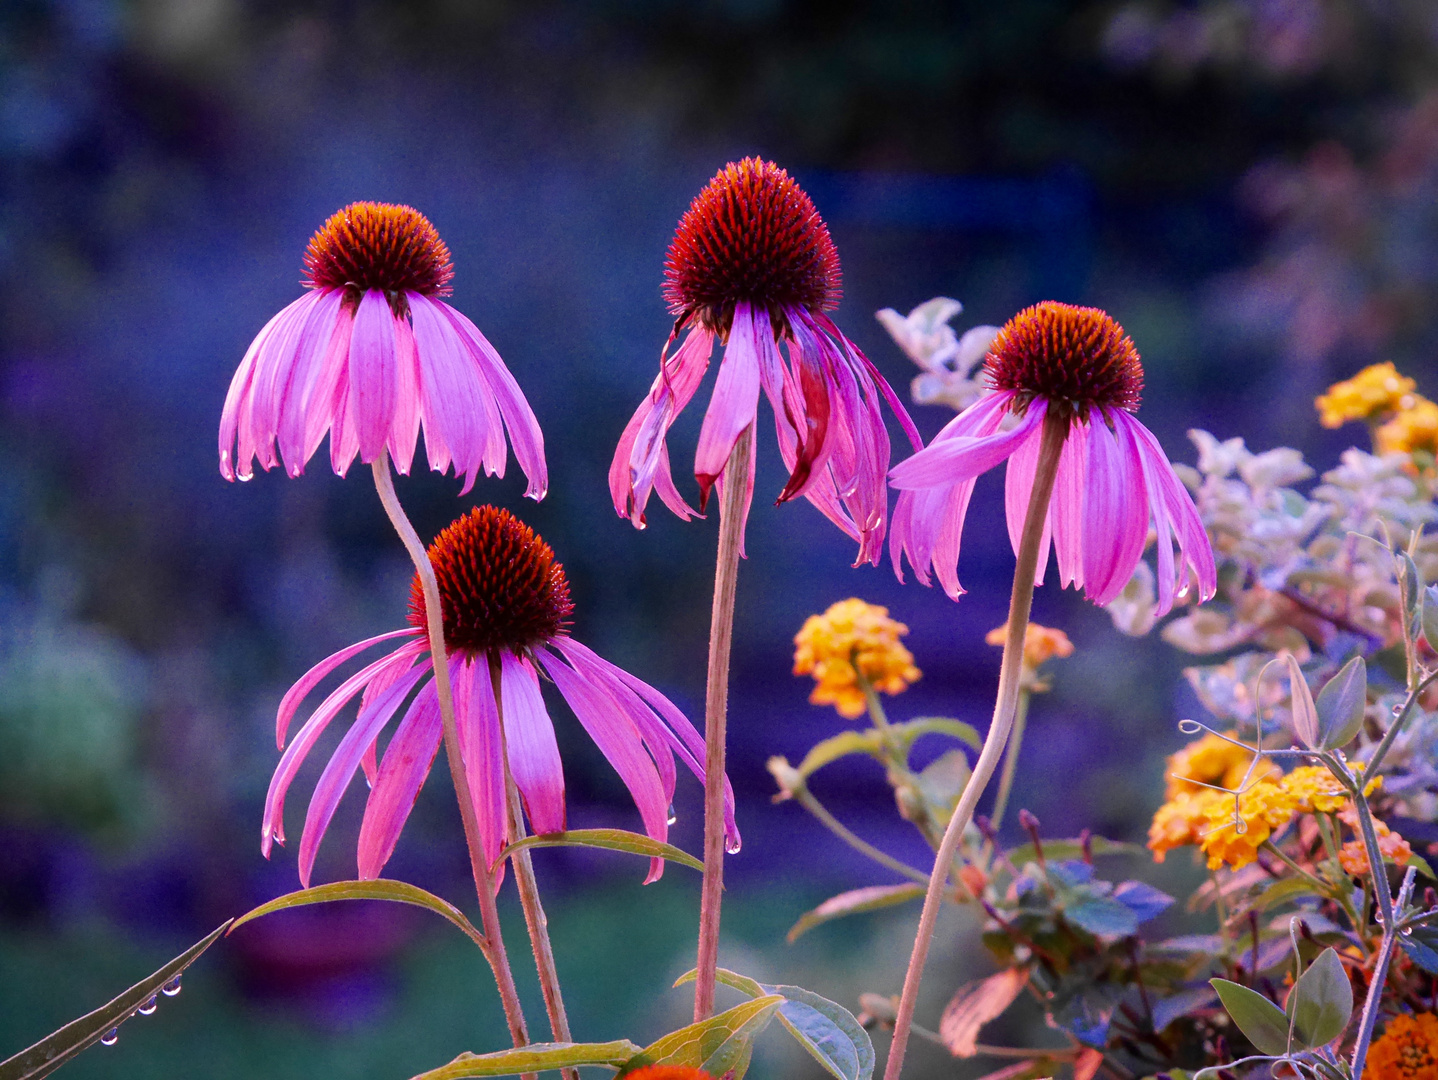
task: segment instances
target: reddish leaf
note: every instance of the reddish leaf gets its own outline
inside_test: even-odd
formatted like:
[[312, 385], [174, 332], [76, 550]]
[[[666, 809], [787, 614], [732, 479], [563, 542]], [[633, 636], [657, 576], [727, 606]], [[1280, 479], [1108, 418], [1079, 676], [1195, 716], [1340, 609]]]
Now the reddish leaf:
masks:
[[1020, 993], [1028, 981], [1027, 969], [1007, 969], [989, 977], [961, 987], [945, 1009], [940, 1022], [939, 1032], [944, 1043], [954, 1056], [966, 1058], [975, 1055], [978, 1035], [983, 1025], [1001, 1015]]

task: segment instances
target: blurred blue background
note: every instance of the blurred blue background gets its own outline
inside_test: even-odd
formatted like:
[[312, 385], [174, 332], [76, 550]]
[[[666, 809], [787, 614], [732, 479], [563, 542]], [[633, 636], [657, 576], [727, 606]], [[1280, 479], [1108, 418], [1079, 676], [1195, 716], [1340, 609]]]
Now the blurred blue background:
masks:
[[[247, 343], [270, 315], [297, 296], [303, 245], [328, 214], [356, 198], [410, 203], [430, 217], [455, 254], [454, 302], [487, 333], [520, 381], [546, 433], [552, 493], [535, 506], [512, 474], [459, 499], [453, 479], [416, 475], [399, 492], [427, 537], [478, 499], [508, 505], [550, 541], [572, 577], [577, 637], [701, 714], [715, 522], [681, 524], [656, 507], [643, 534], [613, 515], [604, 478], [619, 432], [651, 381], [670, 322], [658, 292], [668, 238], [690, 199], [725, 161], [758, 152], [793, 171], [826, 217], [843, 261], [845, 295], [836, 319], [905, 397], [915, 369], [872, 318], [944, 293], [965, 302], [960, 330], [1046, 298], [1104, 306], [1131, 332], [1147, 365], [1143, 418], [1175, 458], [1193, 460], [1185, 429], [1300, 446], [1323, 469], [1352, 437], [1315, 426], [1311, 397], [1367, 362], [1391, 358], [1433, 394], [1438, 249], [1438, 14], [1424, 0], [1094, 0], [976, 3], [761, 0], [463, 0], [248, 3], [238, 0], [13, 0], [0, 7], [0, 1057], [94, 1007], [229, 916], [296, 886], [292, 852], [261, 859], [257, 840], [279, 696], [311, 664], [346, 643], [402, 624], [410, 570], [362, 470], [341, 482], [317, 459], [304, 477], [228, 485], [217, 474], [215, 434], [222, 397]], [[982, 634], [1003, 620], [1012, 558], [997, 515], [998, 478], [982, 481], [965, 543], [961, 604], [877, 568], [850, 569], [854, 547], [805, 503], [770, 506], [784, 479], [763, 420], [757, 495], [739, 587], [729, 758], [746, 848], [731, 861], [723, 962], [767, 980], [801, 983], [854, 1007], [860, 990], [898, 991], [915, 911], [830, 925], [787, 947], [782, 934], [805, 909], [840, 889], [886, 881], [790, 804], [772, 805], [766, 757], [802, 753], [844, 725], [790, 675], [792, 636], [807, 615], [851, 594], [891, 607], [925, 676], [890, 712], [987, 721], [998, 661]], [[69, 1077], [405, 1076], [504, 1041], [489, 974], [467, 943], [411, 912], [356, 905], [275, 917], [218, 945], [186, 980], [186, 993], [66, 1068]], [[1036, 600], [1036, 619], [1066, 629], [1079, 649], [1035, 708], [1015, 796], [1054, 833], [1140, 837], [1162, 788], [1159, 759], [1178, 744], [1180, 657], [1157, 641], [1121, 639], [1103, 613], [1049, 587]], [[642, 864], [626, 857], [543, 851], [537, 861], [578, 1036], [648, 1040], [685, 1020], [687, 994], [666, 987], [691, 964], [698, 880], [682, 867], [641, 889]], [[433, 776], [388, 871], [464, 903], [470, 893], [451, 791]], [[824, 773], [814, 787], [857, 830], [911, 861], [924, 861], [877, 769], [853, 764]], [[638, 826], [624, 790], [566, 712], [555, 709], [574, 825]], [[933, 1014], [956, 983], [987, 970], [970, 923], [956, 918], [930, 976]], [[351, 877], [362, 794], [350, 793], [323, 848], [316, 878]], [[675, 842], [699, 850], [698, 786], [681, 779]], [[777, 1046], [763, 1051], [755, 1075], [811, 1075], [813, 1064]], [[682, 480], [702, 413], [694, 406], [670, 439]], [[920, 1046], [913, 1075], [978, 1074]], [[521, 936], [511, 943], [537, 1033], [544, 1027]], [[912, 411], [927, 438], [952, 415], [930, 406]], [[1170, 862], [1153, 881], [1182, 890], [1189, 871]], [[305, 802], [317, 765], [302, 774], [291, 812]]]

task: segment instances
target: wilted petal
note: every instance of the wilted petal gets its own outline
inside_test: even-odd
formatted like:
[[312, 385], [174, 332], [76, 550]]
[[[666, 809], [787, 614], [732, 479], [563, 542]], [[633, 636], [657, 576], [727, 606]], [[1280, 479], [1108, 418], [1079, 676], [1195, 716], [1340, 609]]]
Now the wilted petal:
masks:
[[722, 472], [741, 433], [754, 425], [760, 390], [760, 362], [754, 337], [755, 329], [748, 304], [739, 304], [735, 313], [728, 343], [723, 352], [713, 392], [701, 428], [695, 456], [695, 475], [700, 487], [700, 508], [704, 508], [713, 485]]

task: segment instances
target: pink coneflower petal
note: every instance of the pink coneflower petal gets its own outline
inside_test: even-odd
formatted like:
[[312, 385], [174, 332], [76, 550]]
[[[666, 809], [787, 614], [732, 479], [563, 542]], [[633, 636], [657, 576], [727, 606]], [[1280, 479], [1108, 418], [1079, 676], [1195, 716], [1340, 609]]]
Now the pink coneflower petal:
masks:
[[534, 831], [540, 833], [563, 832], [566, 820], [563, 771], [552, 722], [544, 705], [537, 674], [530, 662], [504, 650], [501, 661], [503, 724], [509, 766]]
[[1085, 494], [1088, 484], [1088, 425], [1074, 423], [1063, 446], [1048, 514], [1062, 587], [1084, 587], [1084, 566], [1083, 557]]
[[420, 296], [411, 299], [411, 313], [421, 372], [420, 387], [426, 447], [432, 469], [443, 472], [452, 461], [457, 474], [464, 478], [463, 493], [469, 492], [482, 466], [487, 475], [504, 476], [507, 456], [502, 417], [475, 364], [468, 361], [468, 348], [438, 303]]
[[403, 318], [394, 320], [396, 377], [394, 411], [386, 445], [397, 472], [402, 475], [409, 475], [418, 440], [421, 418], [421, 405], [417, 349], [410, 322]]
[[[406, 649], [399, 650], [394, 654], [396, 661], [385, 668], [367, 683], [362, 695], [359, 708], [362, 713], [397, 681], [407, 673], [414, 662], [424, 654], [425, 642], [416, 640], [408, 645], [408, 663], [402, 663], [397, 659]], [[378, 744], [373, 739], [361, 760], [361, 765], [370, 784], [374, 783], [377, 773], [376, 753]]]
[[975, 477], [1007, 459], [1025, 442], [1035, 436], [1045, 413], [1044, 402], [1034, 402], [1029, 407], [1018, 425], [1009, 431], [982, 436], [969, 436], [953, 432], [947, 437], [936, 437], [929, 447], [893, 468], [890, 475], [894, 486], [902, 490], [950, 484]]
[[525, 496], [539, 500], [547, 493], [547, 467], [544, 456], [543, 436], [536, 419], [517, 383], [490, 342], [468, 318], [447, 304], [436, 304], [469, 347], [470, 353], [497, 404], [517, 460], [528, 481]]
[[[287, 692], [282, 699], [277, 711], [276, 735], [278, 748], [283, 749], [289, 724], [300, 703], [328, 675], [347, 660], [379, 643], [403, 636], [414, 637], [416, 632], [411, 627], [375, 636], [349, 646], [333, 654], [312, 667]], [[384, 660], [392, 662], [399, 652], [388, 655]], [[415, 654], [424, 646], [419, 645]]]
[[394, 417], [396, 401], [397, 361], [395, 322], [388, 301], [380, 291], [372, 289], [364, 293], [356, 312], [349, 353], [347, 410], [354, 416], [360, 453], [364, 461], [373, 461], [386, 447]]
[[684, 520], [695, 513], [682, 501], [673, 485], [664, 440], [669, 427], [695, 393], [707, 368], [713, 345], [713, 335], [703, 331], [696, 331], [688, 335], [671, 358], [661, 358], [661, 369], [648, 394], [631, 419], [620, 439], [609, 473], [609, 487], [616, 512], [642, 527], [649, 493], [657, 489], [663, 497], [667, 488], [678, 502], [678, 509], [665, 498], [666, 505]]
[[337, 289], [310, 294], [305, 299], [310, 300], [309, 315], [288, 366], [288, 377], [280, 393], [275, 424], [279, 452], [290, 476], [299, 476], [312, 449], [306, 443], [306, 412], [315, 384], [340, 320], [343, 293]]
[[385, 751], [367, 801], [358, 842], [358, 877], [363, 880], [377, 879], [390, 857], [442, 744], [442, 726], [434, 682], [430, 680], [418, 693], [397, 728]]
[[1089, 424], [1089, 458], [1087, 500], [1084, 524], [1084, 581], [1087, 594], [1094, 603], [1104, 605], [1112, 601], [1125, 587], [1146, 545], [1148, 521], [1147, 499], [1141, 471], [1127, 469], [1119, 442], [1096, 410]]
[[262, 823], [262, 853], [268, 858], [273, 840], [284, 843], [283, 808], [286, 793], [305, 757], [333, 718], [373, 677], [384, 672], [389, 665], [410, 665], [411, 659], [405, 646], [400, 649], [368, 665], [348, 678], [328, 696], [308, 719], [283, 753], [269, 786]]
[[695, 458], [695, 475], [700, 487], [700, 508], [704, 508], [715, 480], [719, 477], [740, 434], [754, 425], [760, 391], [760, 363], [753, 322], [748, 305], [740, 305], [736, 311], [732, 330], [700, 431]]
[[[507, 820], [503, 771], [503, 740], [487, 664], [466, 662], [460, 655], [449, 659], [460, 753], [464, 763], [475, 816], [481, 835], [481, 844], [486, 860], [492, 864], [502, 851], [507, 835]], [[502, 865], [494, 876], [496, 892], [503, 878], [504, 869]]]
[[[330, 337], [316, 366], [312, 387], [305, 402], [304, 456], [301, 465], [315, 453], [326, 434], [333, 430], [336, 443], [343, 418], [344, 403], [347, 396], [349, 348], [353, 330], [355, 309], [353, 305], [341, 303]], [[332, 462], [340, 457], [337, 447], [331, 447]]]
[[396, 681], [367, 708], [362, 708], [355, 722], [341, 740], [318, 780], [308, 808], [299, 850], [299, 873], [302, 884], [308, 888], [318, 846], [340, 800], [358, 768], [362, 755], [388, 723], [425, 671], [417, 668], [408, 672]]
[[[550, 644], [578, 669], [594, 678], [608, 678], [633, 692], [648, 707], [642, 711], [661, 720], [656, 730], [643, 721], [637, 724], [652, 752], [659, 738], [671, 748], [702, 783], [705, 775], [704, 761], [705, 745], [703, 737], [678, 708], [658, 690], [569, 637], [559, 636]], [[726, 829], [730, 851], [738, 851], [740, 836], [734, 821], [734, 799], [732, 787], [726, 776], [725, 781], [725, 807]], [[666, 792], [672, 791], [666, 779]]]
[[[536, 650], [546, 670], [581, 723], [629, 790], [636, 803], [648, 835], [660, 841], [667, 839], [667, 819], [668, 801], [654, 763], [645, 751], [643, 741], [637, 729], [602, 685], [586, 679], [565, 663], [542, 650]], [[645, 884], [657, 880], [663, 873], [663, 860], [653, 859]]]

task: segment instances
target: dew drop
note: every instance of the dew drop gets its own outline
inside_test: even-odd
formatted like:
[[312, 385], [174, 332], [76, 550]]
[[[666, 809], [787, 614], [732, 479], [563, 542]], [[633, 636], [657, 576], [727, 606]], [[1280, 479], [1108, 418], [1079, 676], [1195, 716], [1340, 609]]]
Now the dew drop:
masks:
[[118, 1040], [118, 1027], [112, 1027], [100, 1037], [100, 1044], [108, 1047], [116, 1044]]
[[737, 840], [726, 841], [725, 849], [728, 854], [737, 854], [741, 849], [741, 843]]
[[1404, 926], [1400, 932], [1403, 937], [1411, 937], [1413, 933], [1413, 928], [1410, 926]]
[[161, 989], [163, 994], [168, 997], [172, 997], [178, 995], [181, 991], [181, 978], [177, 975], [163, 985]]
[[137, 1011], [139, 1015], [146, 1016], [152, 1015], [157, 1009], [158, 1005], [158, 1000], [157, 995], [151, 995], [145, 1002], [138, 1007]]
[[671, 826], [677, 822], [677, 814], [673, 805], [674, 804], [670, 804], [667, 813], [667, 824]]
[[253, 471], [246, 473], [237, 473], [237, 479], [241, 482], [248, 482], [253, 479]]

